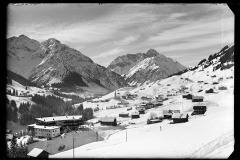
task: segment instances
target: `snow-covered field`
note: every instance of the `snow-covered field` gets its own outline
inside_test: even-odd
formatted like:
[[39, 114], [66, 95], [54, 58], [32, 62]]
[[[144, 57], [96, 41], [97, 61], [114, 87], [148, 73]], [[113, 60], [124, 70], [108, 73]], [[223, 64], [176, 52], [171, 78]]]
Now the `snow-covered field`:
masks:
[[[105, 110], [104, 106], [113, 105], [114, 101], [94, 103], [86, 102], [87, 108], [94, 105], [103, 107], [103, 110], [94, 113], [96, 117], [113, 116], [117, 117], [117, 120], [122, 122], [128, 125], [127, 129], [117, 132], [104, 141], [92, 143], [76, 148], [74, 157], [113, 158], [227, 158], [233, 152], [235, 143], [234, 136], [234, 80], [226, 78], [234, 75], [234, 66], [230, 69], [221, 71], [219, 70], [212, 72], [211, 66], [202, 71], [195, 70], [187, 72], [179, 76], [175, 76], [153, 83], [146, 84], [129, 91], [132, 93], [137, 93], [139, 98], [136, 100], [128, 100], [130, 106], [135, 106], [141, 102], [140, 97], [144, 95], [154, 96], [157, 94], [167, 94], [167, 91], [179, 89], [181, 85], [188, 87], [187, 91], [195, 95], [204, 96], [204, 102], [207, 106], [207, 111], [205, 115], [189, 116], [189, 122], [177, 124], [170, 124], [170, 120], [164, 120], [163, 122], [149, 125], [146, 125], [146, 121], [151, 111], [161, 115], [162, 109], [178, 109], [182, 112], [186, 112], [191, 113], [193, 104], [190, 100], [183, 99], [181, 93], [179, 93], [168, 100], [164, 101], [164, 105], [156, 109], [150, 109], [145, 115], [141, 115], [139, 119], [134, 119], [136, 124], [128, 124], [130, 118], [119, 118], [118, 114], [122, 112], [126, 112], [126, 107], [124, 108]], [[73, 158], [72, 150], [68, 150], [54, 155], [50, 155], [51, 158]], [[205, 89], [213, 88], [215, 93], [206, 94]], [[218, 90], [219, 85], [225, 85], [228, 90]], [[114, 91], [108, 95], [101, 97], [106, 99], [114, 96]], [[211, 83], [217, 81], [220, 77], [224, 78], [216, 86]], [[202, 88], [203, 92], [197, 92]], [[215, 74], [217, 77], [210, 77]], [[199, 84], [198, 81], [205, 81]], [[172, 84], [169, 86], [166, 84]], [[140, 88], [146, 88], [143, 90]], [[184, 79], [189, 78], [189, 80]], [[162, 129], [160, 130], [160, 125]]]

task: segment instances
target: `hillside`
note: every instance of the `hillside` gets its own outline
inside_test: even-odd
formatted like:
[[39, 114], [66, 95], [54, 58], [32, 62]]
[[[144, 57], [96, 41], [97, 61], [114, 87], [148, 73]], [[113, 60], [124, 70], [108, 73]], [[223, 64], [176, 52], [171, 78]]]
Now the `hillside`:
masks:
[[[108, 116], [112, 116], [116, 117], [119, 124], [126, 127], [128, 129], [116, 132], [102, 142], [94, 142], [74, 149], [75, 153], [74, 156], [78, 158], [100, 158], [190, 158], [228, 158], [234, 150], [234, 91], [234, 51], [233, 45], [226, 48], [225, 52], [219, 52], [221, 55], [212, 59], [212, 63], [205, 68], [200, 65], [194, 67], [179, 75], [174, 75], [170, 77], [150, 83], [144, 83], [141, 87], [132, 88], [118, 89], [117, 92], [123, 95], [126, 90], [133, 94], [137, 94], [137, 98], [132, 100], [126, 100], [133, 109], [127, 112], [126, 107], [112, 109], [107, 109], [106, 106], [117, 105], [116, 100], [107, 102], [84, 102], [83, 107], [98, 107], [104, 109], [93, 113], [98, 118]], [[124, 118], [118, 117], [118, 114], [123, 112], [128, 113], [134, 112], [135, 108], [142, 102], [141, 97], [148, 96], [154, 98], [158, 94], [162, 94], [169, 99], [164, 101], [162, 106], [156, 108], [148, 109], [145, 114], [141, 114], [140, 118], [132, 120], [129, 118]], [[178, 109], [182, 113], [189, 113], [188, 122], [184, 123], [171, 124], [172, 121], [167, 119], [160, 123], [145, 125], [151, 113], [156, 113], [158, 116], [163, 114], [163, 110], [169, 109]], [[207, 112], [203, 115], [190, 115], [193, 111], [193, 106], [198, 104], [207, 105]], [[182, 95], [190, 93], [196, 96], [204, 96], [203, 102], [198, 103], [182, 98]], [[72, 158], [73, 155], [71, 150], [49, 156], [52, 158]], [[114, 98], [114, 92], [95, 100], [102, 100]], [[230, 61], [221, 64], [224, 66], [231, 65], [231, 67], [215, 68], [222, 63], [223, 58]], [[214, 93], [205, 93], [210, 88], [214, 89]], [[227, 90], [221, 90], [219, 86], [225, 86]], [[182, 91], [183, 85], [185, 89]], [[162, 130], [160, 131], [160, 125]]]

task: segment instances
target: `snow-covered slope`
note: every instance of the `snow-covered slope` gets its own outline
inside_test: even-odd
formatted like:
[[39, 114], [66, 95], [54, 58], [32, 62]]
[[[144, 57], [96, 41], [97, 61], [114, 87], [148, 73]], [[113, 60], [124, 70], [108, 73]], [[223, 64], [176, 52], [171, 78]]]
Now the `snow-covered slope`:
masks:
[[134, 85], [143, 83], [147, 81], [155, 81], [164, 78], [168, 77], [170, 75], [186, 69], [187, 68], [177, 62], [175, 62], [170, 58], [168, 58], [163, 55], [159, 54], [156, 50], [152, 49], [151, 49], [146, 52], [148, 53], [129, 54], [116, 58], [107, 68], [121, 75], [124, 75], [125, 78], [129, 83]]

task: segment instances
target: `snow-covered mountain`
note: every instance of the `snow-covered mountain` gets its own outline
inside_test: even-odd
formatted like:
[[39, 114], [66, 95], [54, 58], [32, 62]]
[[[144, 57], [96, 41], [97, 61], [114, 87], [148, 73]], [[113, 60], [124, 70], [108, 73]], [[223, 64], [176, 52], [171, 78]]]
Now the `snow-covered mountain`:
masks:
[[8, 39], [7, 40], [7, 69], [24, 77], [24, 78], [28, 78], [32, 69], [38, 64], [41, 62], [44, 57], [44, 55], [40, 55], [40, 42], [39, 42], [35, 40], [31, 39], [24, 35], [20, 35], [19, 37], [15, 37], [15, 36]]
[[119, 75], [114, 72], [107, 70], [106, 68], [95, 63], [88, 57], [84, 55], [80, 52], [62, 43], [58, 40], [51, 38], [40, 43], [37, 41], [29, 38], [26, 36], [22, 35], [18, 37], [12, 37], [7, 40], [8, 46], [8, 64], [7, 68], [11, 71], [19, 74], [40, 86], [45, 85], [57, 87], [77, 87], [75, 86], [83, 87], [87, 90], [90, 89], [91, 91], [102, 92], [107, 92], [110, 90], [114, 90], [118, 88], [126, 85], [125, 80]]
[[160, 54], [155, 50], [154, 49], [150, 49], [145, 53], [129, 54], [118, 57], [108, 66], [108, 70], [109, 69], [119, 74], [124, 76], [127, 81], [128, 82], [132, 84], [142, 83], [148, 81], [155, 81], [160, 79], [165, 78], [174, 73], [176, 73], [185, 69], [186, 69], [186, 67], [175, 61], [174, 61], [170, 58], [164, 56], [164, 55]]

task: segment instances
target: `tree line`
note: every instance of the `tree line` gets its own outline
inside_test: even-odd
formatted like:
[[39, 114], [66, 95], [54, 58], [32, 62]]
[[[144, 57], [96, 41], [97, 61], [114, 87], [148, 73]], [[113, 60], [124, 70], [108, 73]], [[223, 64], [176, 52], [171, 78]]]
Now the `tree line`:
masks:
[[46, 117], [58, 116], [73, 115], [83, 115], [83, 119], [86, 120], [93, 118], [93, 110], [90, 108], [83, 109], [83, 105], [77, 106], [79, 107], [74, 107], [71, 102], [66, 102], [59, 97], [49, 95], [47, 96], [35, 95], [32, 97], [32, 101], [36, 104], [25, 103], [21, 103], [18, 109], [16, 106], [16, 103], [13, 99], [10, 103], [8, 99], [7, 102], [7, 112], [8, 110], [7, 116], [7, 120], [11, 121], [18, 122], [22, 125], [28, 125], [34, 123], [35, 123], [35, 118]]

